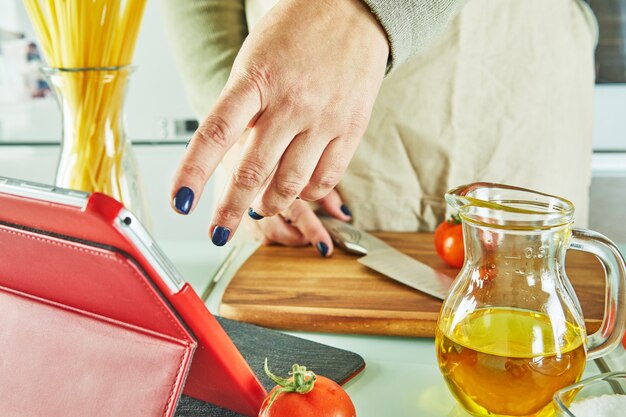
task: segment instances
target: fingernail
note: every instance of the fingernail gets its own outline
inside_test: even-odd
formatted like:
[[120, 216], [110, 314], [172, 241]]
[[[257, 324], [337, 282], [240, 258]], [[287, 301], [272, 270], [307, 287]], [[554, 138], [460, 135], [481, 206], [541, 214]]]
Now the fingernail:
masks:
[[190, 188], [186, 187], [181, 187], [177, 192], [174, 198], [173, 202], [175, 207], [179, 213], [185, 214], [189, 213], [193, 203], [194, 197], [194, 192]]
[[257, 213], [251, 208], [248, 211], [248, 216], [255, 220], [260, 220], [264, 218], [265, 217]]
[[347, 216], [352, 217], [352, 214], [348, 207], [344, 204], [342, 204], [340, 208], [341, 212]]
[[324, 242], [318, 242], [316, 245], [316, 247], [321, 256], [326, 257], [328, 253], [329, 248], [328, 247]]
[[230, 229], [226, 227], [216, 226], [212, 234], [212, 241], [214, 245], [218, 246], [222, 246], [226, 244], [228, 240], [228, 238], [230, 234]]

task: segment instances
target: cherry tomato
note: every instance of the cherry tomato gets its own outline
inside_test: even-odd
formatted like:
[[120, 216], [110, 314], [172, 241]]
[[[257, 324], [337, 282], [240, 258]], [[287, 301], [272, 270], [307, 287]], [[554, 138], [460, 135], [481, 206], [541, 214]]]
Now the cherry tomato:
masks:
[[438, 225], [435, 231], [434, 237], [436, 250], [439, 256], [443, 256], [443, 240], [445, 232], [456, 224], [452, 219], [443, 222]]
[[350, 398], [343, 388], [333, 381], [325, 377], [316, 375], [302, 366], [293, 365], [291, 375], [289, 379], [277, 377], [269, 372], [266, 360], [265, 370], [269, 377], [279, 385], [271, 390], [261, 407], [258, 417], [356, 417], [355, 408]]
[[435, 232], [435, 247], [437, 252], [444, 262], [453, 267], [460, 268], [464, 262], [464, 248], [462, 226], [458, 217], [452, 217], [454, 218], [441, 223], [437, 228]]

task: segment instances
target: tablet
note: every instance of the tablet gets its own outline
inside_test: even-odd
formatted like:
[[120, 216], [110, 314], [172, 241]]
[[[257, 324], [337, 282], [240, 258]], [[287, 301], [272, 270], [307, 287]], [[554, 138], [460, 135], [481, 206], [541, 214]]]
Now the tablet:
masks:
[[[194, 291], [167, 258], [137, 218], [114, 199], [99, 193], [86, 193], [0, 176], [0, 227], [6, 234], [0, 245], [5, 261], [0, 267], [0, 285], [22, 293], [116, 321], [130, 324], [141, 331], [179, 336], [188, 331], [197, 342], [183, 391], [187, 395], [250, 416], [256, 416], [267, 393], [236, 347]], [[172, 318], [160, 310], [171, 309], [180, 319], [183, 327], [172, 324]], [[123, 278], [124, 273], [132, 278]]]

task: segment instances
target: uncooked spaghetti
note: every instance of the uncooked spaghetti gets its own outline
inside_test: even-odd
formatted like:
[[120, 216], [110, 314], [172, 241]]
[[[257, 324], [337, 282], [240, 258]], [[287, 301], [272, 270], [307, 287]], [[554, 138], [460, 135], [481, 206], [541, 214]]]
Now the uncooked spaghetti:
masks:
[[124, 180], [121, 174], [125, 143], [121, 128], [121, 110], [126, 83], [140, 25], [146, 0], [23, 0], [36, 32], [48, 66], [47, 71], [54, 89], [62, 106], [64, 137], [61, 161], [57, 175], [57, 184], [79, 190], [104, 192], [124, 202]]

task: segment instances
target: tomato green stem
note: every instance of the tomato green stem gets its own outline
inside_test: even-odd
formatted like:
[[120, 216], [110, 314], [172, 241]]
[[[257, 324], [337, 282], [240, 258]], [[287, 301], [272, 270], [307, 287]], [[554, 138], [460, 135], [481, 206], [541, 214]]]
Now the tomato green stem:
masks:
[[274, 374], [269, 370], [267, 357], [264, 364], [264, 370], [268, 377], [277, 384], [280, 388], [276, 389], [270, 398], [267, 409], [269, 409], [277, 396], [281, 393], [286, 392], [296, 392], [300, 394], [305, 394], [313, 390], [316, 379], [315, 373], [309, 370], [304, 366], [296, 364], [293, 365], [290, 374], [292, 378], [286, 378], [280, 377]]

